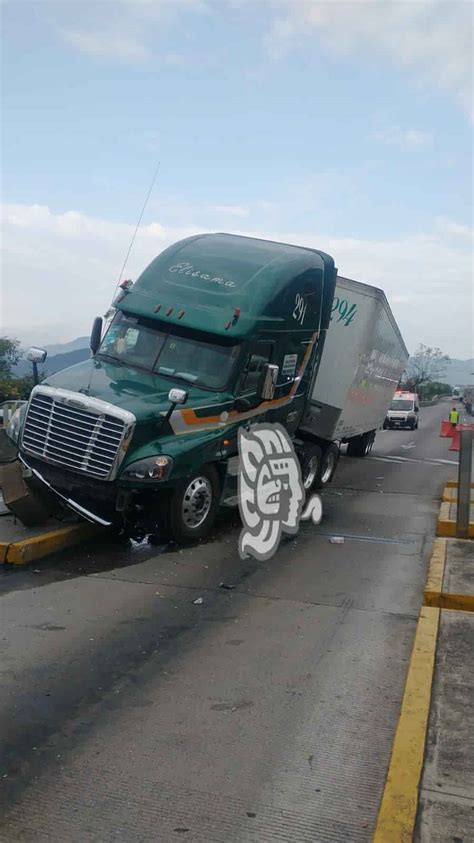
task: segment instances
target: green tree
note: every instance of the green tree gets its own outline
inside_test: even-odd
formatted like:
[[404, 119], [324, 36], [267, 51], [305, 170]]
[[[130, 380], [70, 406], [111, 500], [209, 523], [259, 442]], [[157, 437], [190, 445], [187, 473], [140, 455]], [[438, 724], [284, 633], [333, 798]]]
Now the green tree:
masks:
[[13, 374], [12, 369], [16, 365], [23, 355], [20, 346], [19, 340], [2, 336], [0, 339], [0, 404], [6, 401], [23, 400], [27, 399], [33, 387], [33, 376], [28, 376], [18, 377]]
[[402, 378], [403, 388], [421, 394], [432, 391], [428, 387], [435, 383], [440, 383], [443, 375], [450, 360], [449, 356], [443, 353], [441, 349], [420, 344], [413, 355], [409, 360], [407, 367]]
[[22, 355], [19, 340], [15, 339], [11, 339], [3, 335], [0, 339], [0, 376], [12, 376], [11, 370], [18, 362]]

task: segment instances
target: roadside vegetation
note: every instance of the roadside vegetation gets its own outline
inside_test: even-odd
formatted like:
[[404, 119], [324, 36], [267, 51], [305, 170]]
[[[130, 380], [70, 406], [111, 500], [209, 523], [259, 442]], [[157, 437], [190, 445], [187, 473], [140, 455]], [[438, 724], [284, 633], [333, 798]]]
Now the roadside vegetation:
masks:
[[400, 388], [417, 393], [422, 401], [432, 400], [436, 396], [450, 395], [453, 387], [442, 380], [450, 360], [449, 356], [443, 353], [441, 349], [424, 345], [420, 343], [415, 352], [410, 358], [406, 369], [402, 377]]
[[10, 401], [27, 399], [33, 386], [33, 379], [32, 375], [16, 377], [14, 373], [13, 369], [24, 354], [20, 346], [19, 340], [2, 336], [0, 339], [0, 404], [6, 401]]

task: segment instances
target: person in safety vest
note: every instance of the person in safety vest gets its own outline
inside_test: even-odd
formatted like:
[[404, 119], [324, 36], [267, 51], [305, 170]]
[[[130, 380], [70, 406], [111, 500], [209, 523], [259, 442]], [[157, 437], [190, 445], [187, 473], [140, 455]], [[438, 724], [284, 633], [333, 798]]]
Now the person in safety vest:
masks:
[[455, 428], [459, 422], [459, 414], [458, 410], [454, 407], [453, 407], [449, 414], [449, 420], [454, 429]]

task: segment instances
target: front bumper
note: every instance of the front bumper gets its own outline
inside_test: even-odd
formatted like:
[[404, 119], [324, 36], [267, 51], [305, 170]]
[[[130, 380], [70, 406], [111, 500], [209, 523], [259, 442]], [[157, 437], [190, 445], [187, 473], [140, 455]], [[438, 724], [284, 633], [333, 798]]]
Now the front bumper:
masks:
[[81, 516], [88, 521], [95, 524], [106, 527], [112, 525], [113, 521], [104, 518], [96, 513], [91, 511], [80, 503], [58, 489], [33, 465], [30, 462], [23, 454], [19, 454], [19, 458], [23, 465], [31, 472], [33, 477], [43, 485], [67, 507]]

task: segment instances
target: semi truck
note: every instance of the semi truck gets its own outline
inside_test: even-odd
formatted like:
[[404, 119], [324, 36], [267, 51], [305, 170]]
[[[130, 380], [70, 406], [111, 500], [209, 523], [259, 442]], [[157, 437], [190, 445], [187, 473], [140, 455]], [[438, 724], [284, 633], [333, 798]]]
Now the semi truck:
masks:
[[238, 431], [255, 423], [280, 422], [289, 434], [300, 460], [304, 489], [320, 488], [333, 480], [342, 444], [350, 457], [365, 457], [370, 451], [409, 356], [383, 291], [338, 275], [332, 257], [317, 249], [220, 233], [189, 237], [162, 251], [134, 282], [123, 282], [113, 303], [113, 317], [105, 328], [101, 317], [95, 319], [91, 336], [91, 358], [52, 376], [33, 389], [28, 403], [13, 416], [8, 433], [16, 440], [26, 482], [35, 490], [97, 524], [118, 526], [130, 535], [160, 532], [182, 544], [207, 536], [221, 504], [235, 503], [239, 468]]

